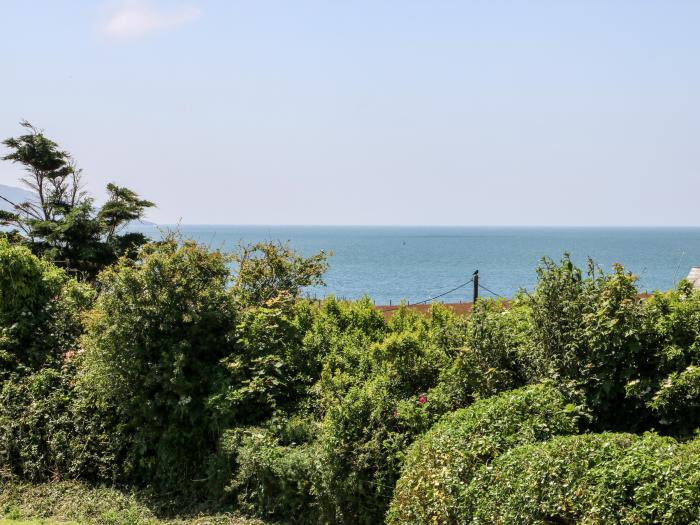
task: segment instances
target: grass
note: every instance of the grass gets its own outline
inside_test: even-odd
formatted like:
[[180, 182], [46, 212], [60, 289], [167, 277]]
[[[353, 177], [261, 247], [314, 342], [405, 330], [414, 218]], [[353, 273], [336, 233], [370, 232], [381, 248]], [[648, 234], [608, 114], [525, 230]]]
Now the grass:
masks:
[[158, 516], [135, 494], [125, 493], [110, 487], [95, 487], [72, 481], [35, 484], [16, 483], [0, 484], [0, 525], [205, 525], [265, 525], [261, 521], [226, 513], [211, 515], [204, 514], [183, 516], [165, 519]]
[[64, 521], [42, 520], [11, 520], [3, 518], [0, 518], [0, 525], [78, 525], [77, 521]]

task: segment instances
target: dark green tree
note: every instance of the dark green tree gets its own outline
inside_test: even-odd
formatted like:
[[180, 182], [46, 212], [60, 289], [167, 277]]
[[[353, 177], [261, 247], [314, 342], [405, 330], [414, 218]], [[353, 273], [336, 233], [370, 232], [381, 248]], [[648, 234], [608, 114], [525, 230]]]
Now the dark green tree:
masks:
[[0, 194], [1, 199], [12, 206], [12, 211], [0, 211], [0, 225], [14, 226], [24, 242], [37, 254], [53, 261], [58, 265], [75, 272], [81, 277], [91, 279], [103, 268], [113, 262], [121, 255], [135, 253], [136, 248], [146, 242], [146, 236], [138, 233], [119, 234], [130, 221], [141, 219], [147, 208], [154, 206], [152, 202], [140, 199], [136, 193], [126, 188], [111, 184], [107, 185], [108, 201], [99, 209], [95, 208], [93, 199], [84, 191], [81, 179], [82, 173], [69, 153], [63, 150], [53, 141], [44, 136], [43, 132], [24, 120], [21, 124], [28, 132], [18, 137], [6, 139], [3, 143], [11, 151], [1, 159], [20, 164], [25, 168], [26, 175], [20, 179], [24, 186], [35, 194], [37, 198], [21, 202], [14, 202]]

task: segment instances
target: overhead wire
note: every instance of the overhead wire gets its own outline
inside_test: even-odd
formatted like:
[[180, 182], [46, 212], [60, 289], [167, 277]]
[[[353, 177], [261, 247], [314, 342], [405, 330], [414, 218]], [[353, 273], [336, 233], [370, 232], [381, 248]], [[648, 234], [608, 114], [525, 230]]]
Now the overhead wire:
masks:
[[495, 296], [502, 299], [507, 299], [506, 297], [491, 290], [484, 286], [480, 284], [479, 283], [479, 288], [480, 288], [489, 293], [490, 293]]
[[[473, 278], [468, 281], [459, 285], [456, 287], [438, 295], [421, 301], [408, 304], [407, 306], [411, 306], [425, 304], [431, 302], [444, 296], [454, 292], [472, 283], [473, 282]], [[392, 306], [383, 308], [384, 311], [396, 309], [401, 307], [403, 305]]]

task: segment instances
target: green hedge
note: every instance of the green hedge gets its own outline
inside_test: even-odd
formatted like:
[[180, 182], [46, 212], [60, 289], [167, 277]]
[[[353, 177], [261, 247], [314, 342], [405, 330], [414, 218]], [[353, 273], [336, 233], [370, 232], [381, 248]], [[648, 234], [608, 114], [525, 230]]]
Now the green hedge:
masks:
[[527, 445], [511, 450], [480, 471], [466, 492], [466, 500], [474, 504], [471, 523], [492, 525], [545, 524], [695, 524], [700, 523], [700, 449], [698, 441], [682, 446], [671, 438], [650, 434], [644, 436], [605, 433], [554, 438], [550, 442]]
[[464, 492], [475, 472], [483, 465], [508, 449], [527, 443], [542, 441], [559, 434], [577, 433], [579, 414], [576, 405], [558, 390], [548, 384], [539, 384], [508, 392], [477, 402], [471, 406], [448, 415], [415, 443], [408, 452], [402, 475], [397, 484], [387, 519], [389, 524], [419, 523], [463, 523], [469, 510]]

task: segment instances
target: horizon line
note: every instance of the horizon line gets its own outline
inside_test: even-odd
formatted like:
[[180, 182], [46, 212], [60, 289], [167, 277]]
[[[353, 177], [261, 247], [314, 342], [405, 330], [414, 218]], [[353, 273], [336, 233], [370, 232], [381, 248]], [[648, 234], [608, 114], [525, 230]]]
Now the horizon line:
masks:
[[380, 227], [387, 228], [550, 228], [554, 229], [571, 228], [591, 228], [610, 229], [614, 228], [637, 229], [645, 228], [670, 229], [700, 229], [700, 225], [650, 225], [646, 224], [636, 225], [617, 225], [613, 224], [603, 225], [591, 225], [569, 224], [553, 225], [531, 224], [427, 224], [353, 224], [349, 223], [337, 224], [291, 223], [222, 223], [196, 222], [188, 223], [184, 222], [158, 223], [151, 221], [146, 221], [152, 224], [142, 224], [146, 226], [159, 226], [163, 227], [180, 226], [209, 226], [218, 227], [225, 226], [248, 227], [323, 227], [334, 228], [343, 227], [366, 228], [376, 228]]

